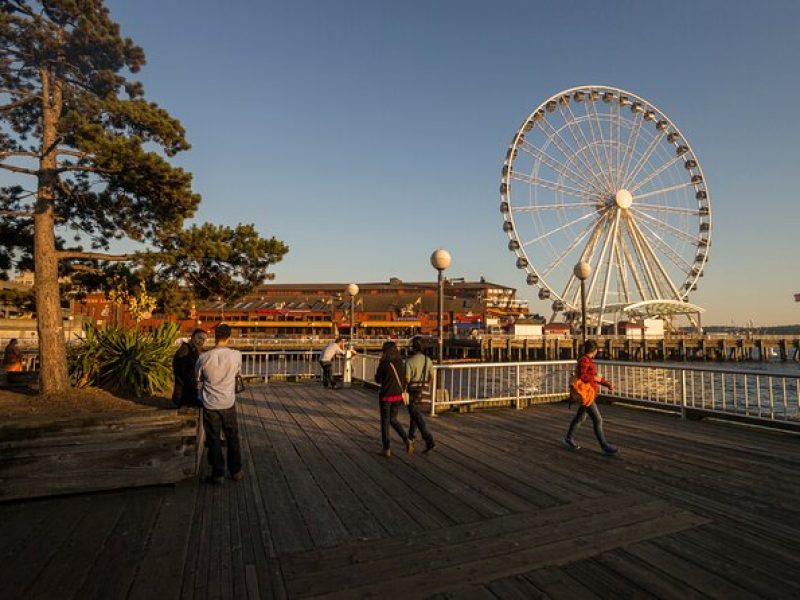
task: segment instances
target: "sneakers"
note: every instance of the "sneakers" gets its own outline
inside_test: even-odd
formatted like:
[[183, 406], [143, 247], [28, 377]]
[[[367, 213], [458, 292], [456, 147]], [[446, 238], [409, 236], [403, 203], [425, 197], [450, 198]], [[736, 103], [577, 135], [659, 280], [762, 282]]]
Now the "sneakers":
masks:
[[428, 443], [426, 443], [426, 447], [423, 453], [428, 453], [432, 451], [438, 445], [432, 440]]
[[602, 451], [604, 455], [608, 456], [612, 456], [616, 455], [619, 451], [619, 449], [618, 448], [610, 444], [603, 447]]
[[391, 458], [391, 450], [389, 449], [385, 449], [387, 450], [382, 450], [377, 453], [379, 456], [383, 456], [385, 458]]
[[406, 451], [409, 455], [414, 453], [415, 449], [414, 443], [412, 439], [407, 439], [405, 444], [406, 446]]
[[568, 447], [575, 450], [580, 449], [581, 447], [575, 440], [573, 437], [565, 437], [563, 441], [564, 444]]
[[223, 485], [225, 480], [224, 476], [217, 476], [219, 477], [209, 475], [205, 478], [205, 482], [208, 483], [216, 485]]
[[236, 473], [230, 476], [233, 481], [241, 481], [245, 476], [244, 469], [240, 470]]

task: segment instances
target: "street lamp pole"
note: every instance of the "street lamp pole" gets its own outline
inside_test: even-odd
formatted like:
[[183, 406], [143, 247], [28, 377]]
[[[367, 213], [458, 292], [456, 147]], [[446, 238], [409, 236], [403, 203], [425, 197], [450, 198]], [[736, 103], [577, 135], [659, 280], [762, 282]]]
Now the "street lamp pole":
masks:
[[345, 291], [350, 297], [350, 325], [349, 340], [352, 344], [353, 337], [354, 325], [354, 312], [355, 302], [354, 303], [355, 296], [359, 293], [359, 289], [358, 284], [352, 283], [347, 286]]
[[437, 347], [438, 345], [437, 359], [440, 364], [443, 360], [443, 339], [444, 285], [444, 279], [443, 272], [451, 265], [451, 256], [447, 250], [441, 248], [434, 251], [430, 258], [431, 265], [438, 271], [437, 290], [438, 297], [437, 308]]
[[586, 261], [580, 261], [575, 266], [573, 270], [574, 275], [580, 280], [581, 302], [581, 318], [582, 324], [581, 328], [582, 334], [582, 343], [585, 348], [587, 335], [586, 312], [586, 298], [585, 281], [591, 274], [591, 267]]

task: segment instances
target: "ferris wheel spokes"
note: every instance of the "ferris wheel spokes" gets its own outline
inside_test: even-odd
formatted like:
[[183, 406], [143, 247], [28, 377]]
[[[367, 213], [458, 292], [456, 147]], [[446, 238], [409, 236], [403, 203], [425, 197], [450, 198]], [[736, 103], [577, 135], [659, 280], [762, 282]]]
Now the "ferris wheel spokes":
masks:
[[683, 231], [648, 214], [642, 211], [632, 211], [636, 214], [642, 216], [646, 220], [653, 223], [663, 231], [670, 232], [673, 236], [689, 243], [694, 243], [696, 239]]
[[580, 175], [566, 163], [561, 163], [555, 158], [543, 151], [529, 144], [527, 141], [523, 140], [522, 144], [519, 146], [523, 151], [528, 153], [535, 158], [538, 158], [543, 163], [564, 176], [569, 172], [573, 176], [568, 178], [580, 188], [589, 193], [596, 193], [596, 190], [586, 186], [592, 186], [593, 182]]
[[[546, 119], [540, 121], [542, 131], [549, 141], [553, 143], [566, 158], [575, 157], [581, 162], [591, 178], [594, 189], [602, 190], [601, 179], [588, 162], [582, 153], [577, 153], [569, 147], [569, 144], [564, 140], [559, 131], [554, 128]], [[545, 132], [545, 126], [549, 131]]]
[[[576, 149], [584, 148], [588, 148], [593, 157], [595, 165], [598, 169], [598, 173], [602, 174], [603, 172], [601, 164], [598, 160], [598, 156], [594, 150], [594, 145], [587, 139], [583, 128], [579, 124], [570, 106], [569, 102], [559, 103], [559, 109], [576, 144]], [[573, 127], [579, 131], [583, 140], [583, 147], [573, 129]], [[595, 175], [597, 185], [603, 183], [597, 175]], [[569, 117], [565, 114], [564, 107], [565, 105], [569, 113]], [[591, 169], [594, 175], [594, 169]], [[602, 187], [597, 190], [602, 190]]]
[[[527, 284], [539, 286], [539, 299], [553, 298], [553, 313], [564, 312], [574, 319], [579, 294], [578, 283], [568, 264], [580, 254], [593, 268], [589, 281], [589, 302], [599, 326], [612, 305], [659, 299], [685, 301], [689, 291], [694, 290], [708, 257], [711, 228], [710, 202], [702, 171], [688, 142], [663, 112], [642, 98], [620, 89], [603, 86], [582, 86], [566, 90], [541, 103], [519, 127], [506, 154], [501, 187], [503, 229], [510, 239], [508, 249], [517, 255], [516, 267], [527, 272]], [[532, 258], [547, 266], [536, 269]]]

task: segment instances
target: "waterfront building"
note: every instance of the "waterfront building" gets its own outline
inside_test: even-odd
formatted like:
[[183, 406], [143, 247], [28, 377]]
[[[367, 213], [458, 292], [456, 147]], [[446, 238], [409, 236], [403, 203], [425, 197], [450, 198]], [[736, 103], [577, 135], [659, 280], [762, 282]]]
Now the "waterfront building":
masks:
[[[222, 298], [204, 302], [188, 302], [183, 314], [170, 317], [159, 314], [141, 322], [142, 327], [151, 327], [166, 320], [177, 320], [186, 332], [197, 326], [211, 328], [223, 321], [232, 327], [236, 338], [265, 338], [328, 337], [350, 333], [351, 320], [359, 337], [409, 337], [416, 334], [433, 334], [436, 328], [437, 310], [437, 290], [435, 282], [406, 282], [392, 277], [387, 283], [359, 283], [359, 294], [353, 299], [354, 315], [350, 315], [351, 299], [345, 292], [346, 283], [268, 284], [260, 287], [252, 294], [233, 302]], [[516, 298], [516, 289], [482, 280], [474, 282], [458, 279], [445, 282], [443, 324], [450, 335], [469, 335], [474, 330], [485, 331], [488, 325], [507, 326], [517, 319], [527, 317], [529, 309], [526, 301]], [[125, 306], [114, 305], [102, 294], [90, 294], [74, 304], [73, 312], [100, 325], [108, 323], [133, 324]]]

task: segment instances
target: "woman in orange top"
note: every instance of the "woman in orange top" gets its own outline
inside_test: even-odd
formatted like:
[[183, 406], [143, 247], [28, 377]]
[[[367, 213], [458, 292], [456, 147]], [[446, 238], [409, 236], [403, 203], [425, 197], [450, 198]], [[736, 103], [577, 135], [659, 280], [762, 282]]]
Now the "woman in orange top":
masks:
[[[576, 449], [580, 448], [573, 436], [588, 414], [593, 422], [594, 432], [604, 454], [613, 455], [618, 452], [618, 448], [608, 443], [603, 430], [603, 420], [596, 403], [594, 399], [587, 405], [581, 404], [575, 416], [571, 422], [564, 443], [571, 448]], [[592, 386], [596, 394], [599, 383], [610, 391], [614, 388], [611, 383], [598, 375], [593, 359], [597, 352], [597, 344], [592, 339], [585, 343], [583, 356], [578, 361], [576, 376], [582, 381]]]
[[3, 363], [5, 370], [9, 372], [18, 372], [22, 371], [22, 355], [18, 347], [18, 340], [16, 339], [11, 339], [5, 349]]

